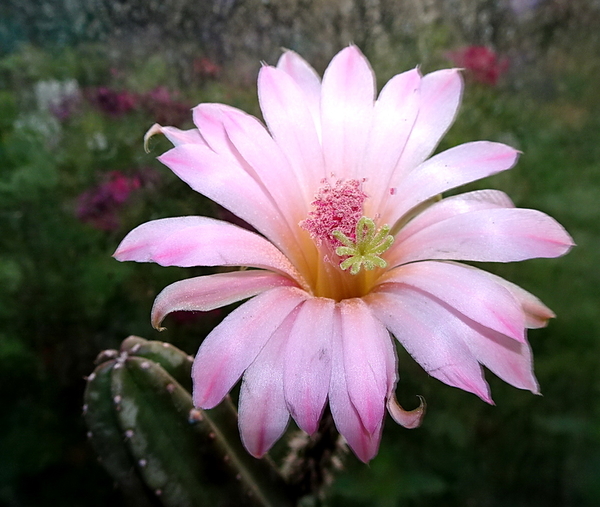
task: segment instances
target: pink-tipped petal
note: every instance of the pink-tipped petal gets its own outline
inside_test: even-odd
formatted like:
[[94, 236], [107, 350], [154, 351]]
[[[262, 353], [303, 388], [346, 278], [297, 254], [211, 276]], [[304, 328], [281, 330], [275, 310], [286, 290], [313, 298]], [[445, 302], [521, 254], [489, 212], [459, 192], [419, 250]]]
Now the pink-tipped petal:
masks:
[[311, 435], [317, 430], [326, 400], [331, 373], [331, 342], [333, 330], [333, 315], [335, 304], [333, 300], [322, 298], [312, 298], [302, 304], [289, 335], [285, 357], [284, 384], [285, 397], [290, 412], [300, 428]]
[[426, 75], [422, 78], [421, 85], [419, 113], [410, 136], [397, 167], [397, 171], [399, 175], [410, 171], [425, 160], [435, 149], [443, 136], [452, 124], [456, 116], [461, 101], [463, 88], [463, 82], [459, 69], [444, 69]]
[[363, 175], [358, 172], [361, 167], [373, 113], [375, 89], [375, 77], [369, 63], [356, 46], [351, 45], [341, 51], [334, 57], [324, 73], [321, 93], [322, 142], [327, 172], [333, 174], [335, 178], [355, 178]]
[[485, 274], [508, 289], [520, 303], [525, 314], [526, 318], [526, 328], [533, 329], [545, 327], [550, 319], [556, 316], [553, 311], [541, 302], [537, 297], [518, 286], [506, 280], [486, 272]]
[[284, 286], [295, 286], [294, 282], [288, 278], [272, 272], [259, 270], [224, 273], [197, 277], [178, 281], [164, 288], [155, 299], [151, 314], [152, 325], [158, 329], [165, 316], [172, 312], [179, 311], [209, 311], [256, 295], [269, 289]]
[[488, 262], [511, 262], [540, 257], [551, 258], [560, 256], [569, 251], [573, 244], [572, 239], [560, 224], [550, 217], [536, 210], [524, 209], [506, 209], [501, 208], [474, 211], [447, 218], [426, 227], [406, 238], [402, 230], [397, 237], [394, 249], [387, 258], [391, 266], [422, 260], [464, 260]]
[[265, 66], [259, 72], [258, 84], [259, 102], [266, 122], [270, 132], [287, 157], [293, 169], [298, 185], [298, 190], [305, 202], [311, 202], [315, 192], [321, 181], [326, 175], [324, 166], [323, 155], [316, 125], [310, 110], [304, 98], [304, 94], [293, 79], [284, 71], [275, 67]]
[[[539, 386], [533, 372], [533, 361], [530, 347], [528, 343], [518, 343], [502, 334], [469, 321], [465, 321], [462, 335], [463, 339], [477, 360], [504, 381], [519, 389], [525, 389], [539, 395]], [[461, 315], [455, 322], [458, 328], [460, 326], [459, 322], [465, 320]]]
[[155, 220], [138, 226], [125, 237], [113, 256], [120, 261], [155, 262], [161, 265], [186, 267], [199, 266], [242, 266], [253, 267], [275, 271], [287, 275], [296, 280], [300, 279], [295, 269], [284, 255], [271, 243], [259, 235], [229, 223], [204, 217], [181, 217]]
[[407, 289], [400, 291], [372, 293], [364, 298], [374, 313], [396, 337], [413, 358], [432, 376], [447, 384], [475, 394], [488, 403], [492, 403], [488, 385], [483, 376], [482, 370], [473, 354], [464, 342], [460, 334], [462, 329], [456, 327], [449, 311], [432, 298], [415, 291]]
[[365, 428], [359, 415], [350, 398], [346, 379], [342, 346], [342, 330], [340, 309], [336, 307], [334, 315], [334, 330], [332, 346], [332, 371], [329, 389], [329, 403], [332, 416], [339, 432], [359, 459], [366, 463], [376, 455], [379, 447], [382, 425], [376, 432], [368, 432]]
[[485, 272], [455, 263], [432, 261], [425, 261], [402, 265], [385, 275], [380, 290], [384, 290], [388, 283], [396, 284], [400, 290], [402, 285], [407, 285], [427, 293], [443, 301], [476, 322], [523, 343], [525, 342], [525, 315], [519, 302], [505, 287], [489, 278]]
[[242, 442], [250, 454], [257, 458], [262, 457], [283, 434], [289, 421], [289, 413], [285, 403], [283, 375], [286, 345], [290, 331], [298, 311], [292, 311], [271, 338], [244, 374], [240, 390], [239, 407], [239, 425]]
[[514, 149], [504, 144], [485, 141], [480, 141], [463, 144], [445, 151], [424, 162], [406, 175], [400, 174], [399, 178], [392, 182], [392, 186], [398, 189], [397, 193], [389, 198], [390, 211], [389, 221], [393, 223], [414, 207], [430, 198], [456, 187], [466, 184], [511, 168], [517, 162], [518, 152]]
[[277, 63], [277, 67], [287, 73], [294, 81], [303, 93], [308, 107], [314, 120], [317, 131], [320, 137], [321, 128], [320, 121], [321, 79], [313, 68], [302, 58], [295, 52], [287, 49], [282, 55]]
[[365, 428], [369, 433], [373, 433], [381, 426], [385, 411], [385, 399], [390, 388], [395, 382], [395, 375], [390, 379], [390, 375], [395, 368], [390, 368], [390, 362], [395, 363], [395, 358], [391, 338], [385, 328], [373, 316], [368, 306], [360, 299], [343, 300], [339, 303], [341, 319], [341, 334], [345, 377], [348, 390], [351, 400], [359, 415]]
[[409, 137], [418, 114], [420, 93], [421, 75], [417, 68], [395, 76], [383, 87], [375, 104], [373, 114], [373, 120], [369, 135], [363, 167], [363, 174], [377, 174], [376, 178], [367, 178], [364, 184], [365, 191], [371, 198], [367, 202], [372, 208], [364, 209], [367, 216], [378, 214], [385, 208], [384, 204], [390, 193], [391, 179]]
[[159, 160], [167, 166], [193, 189], [221, 205], [251, 225], [278, 245], [286, 244], [289, 240], [290, 233], [281, 214], [262, 184], [245, 171], [238, 160], [218, 154], [206, 146], [186, 144], [176, 147], [162, 155]]
[[397, 401], [394, 393], [392, 392], [388, 398], [387, 405], [388, 412], [395, 422], [408, 429], [413, 429], [420, 426], [426, 411], [426, 404], [423, 397], [419, 396], [420, 404], [416, 409], [410, 410], [405, 410]]
[[298, 289], [290, 287], [282, 287], [269, 290], [248, 301], [228, 315], [205, 339], [196, 356], [192, 371], [194, 405], [206, 409], [216, 407], [258, 355], [267, 342], [286, 318], [300, 303], [308, 298], [308, 294]]

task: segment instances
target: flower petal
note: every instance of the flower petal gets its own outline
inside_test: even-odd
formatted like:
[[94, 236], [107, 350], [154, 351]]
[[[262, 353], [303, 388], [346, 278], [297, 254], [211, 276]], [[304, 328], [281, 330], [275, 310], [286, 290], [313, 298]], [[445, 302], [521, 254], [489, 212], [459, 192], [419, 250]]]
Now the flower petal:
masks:
[[[477, 360], [506, 382], [517, 388], [529, 390], [535, 394], [539, 394], [539, 386], [533, 372], [533, 361], [530, 347], [527, 342], [519, 343], [502, 334], [480, 325], [471, 321], [466, 321], [462, 335], [463, 339]], [[460, 315], [458, 320], [465, 320]]]
[[275, 67], [265, 66], [259, 71], [258, 84], [259, 100], [262, 112], [271, 134], [288, 158], [298, 182], [298, 190], [305, 202], [312, 202], [316, 190], [319, 186], [322, 179], [326, 176], [325, 171], [322, 151], [314, 119], [304, 98], [304, 93], [288, 73]]
[[341, 51], [334, 57], [324, 73], [321, 94], [322, 142], [327, 174], [333, 174], [335, 179], [357, 178], [362, 164], [373, 112], [375, 89], [375, 77], [369, 63], [356, 46], [351, 45]]
[[[381, 213], [384, 208], [383, 204], [388, 197], [391, 184], [391, 178], [401, 156], [412, 130], [418, 114], [420, 92], [421, 76], [417, 68], [395, 76], [383, 87], [375, 104], [373, 114], [373, 121], [370, 131], [361, 175], [367, 178], [364, 185], [365, 192], [371, 197], [366, 203], [365, 215], [372, 216]], [[376, 177], [366, 177], [370, 174], [376, 175]]]
[[342, 346], [343, 339], [342, 335], [341, 312], [337, 305], [334, 314], [334, 331], [332, 345], [332, 372], [329, 390], [329, 405], [336, 427], [358, 458], [365, 463], [371, 460], [377, 453], [381, 436], [382, 424], [376, 432], [370, 432], [365, 429], [360, 416], [350, 398], [346, 378]]
[[154, 302], [151, 321], [154, 327], [158, 328], [165, 316], [172, 312], [179, 311], [207, 311], [225, 306], [256, 295], [269, 289], [282, 286], [294, 286], [294, 282], [288, 278], [272, 272], [260, 270], [245, 271], [225, 273], [196, 277], [179, 281], [168, 286], [160, 292]]
[[457, 319], [444, 307], [427, 295], [408, 289], [396, 291], [392, 288], [393, 292], [384, 292], [372, 293], [363, 298], [371, 308], [376, 317], [391, 331], [410, 354], [430, 375], [447, 384], [475, 394], [488, 403], [492, 403], [488, 386], [483, 376], [482, 370], [476, 359], [461, 337], [464, 326], [457, 324]]
[[165, 135], [172, 143], [175, 147], [182, 144], [198, 144], [206, 146], [205, 142], [197, 129], [183, 130], [173, 127], [168, 126], [164, 127], [156, 123], [148, 130], [144, 137], [144, 143], [146, 147], [150, 138], [158, 133]]
[[232, 157], [218, 154], [208, 147], [194, 144], [188, 144], [175, 147], [161, 156], [159, 160], [166, 165], [180, 178], [196, 191], [221, 205], [244, 220], [279, 246], [286, 243], [286, 239], [290, 234], [280, 212], [262, 185], [243, 169], [239, 162]]
[[439, 142], [454, 121], [461, 101], [463, 86], [463, 82], [459, 69], [443, 69], [426, 75], [422, 78], [421, 85], [419, 113], [410, 136], [397, 167], [398, 176], [405, 174], [420, 164], [433, 153]]
[[287, 73], [294, 81], [304, 94], [305, 100], [313, 118], [319, 137], [321, 132], [320, 104], [321, 96], [321, 79], [313, 68], [302, 58], [296, 52], [289, 50], [284, 51], [277, 64], [277, 67]]
[[381, 426], [385, 411], [385, 400], [388, 393], [395, 383], [395, 357], [391, 339], [388, 332], [373, 316], [369, 308], [360, 298], [343, 300], [338, 304], [340, 308], [343, 358], [346, 383], [351, 400], [359, 415], [366, 430], [372, 434]]
[[432, 260], [436, 259], [499, 262], [510, 262], [541, 257], [549, 258], [563, 255], [572, 247], [573, 241], [561, 225], [552, 218], [537, 210], [523, 209], [505, 209], [500, 208], [473, 211], [446, 218], [423, 228], [406, 238], [402, 230], [396, 239], [397, 244], [386, 259], [393, 266], [419, 260]]
[[485, 274], [496, 282], [501, 284], [510, 291], [513, 295], [521, 304], [526, 317], [526, 327], [532, 329], [545, 327], [550, 319], [556, 316], [553, 311], [541, 302], [537, 297], [518, 286], [498, 276], [486, 272]]
[[300, 428], [311, 435], [318, 429], [318, 424], [321, 417], [327, 396], [331, 373], [331, 343], [333, 328], [333, 315], [335, 304], [333, 300], [324, 298], [312, 298], [304, 302], [299, 311], [289, 335], [285, 355], [284, 388], [286, 401], [290, 412]]
[[284, 255], [271, 243], [259, 235], [229, 223], [204, 217], [181, 217], [161, 219], [145, 223], [132, 230], [122, 241], [114, 255], [120, 261], [156, 262], [161, 265], [186, 267], [197, 266], [243, 266], [260, 268], [274, 271], [287, 275], [296, 280], [300, 279], [295, 269]]
[[402, 175], [397, 179], [392, 181], [392, 187], [399, 190], [389, 197], [389, 205], [393, 207], [390, 211], [388, 220], [393, 223], [414, 207], [432, 197], [459, 186], [511, 168], [517, 162], [518, 152], [514, 149], [504, 144], [485, 141], [480, 141], [463, 144], [445, 151], [424, 162], [406, 175]]
[[407, 285], [429, 294], [446, 303], [474, 321], [523, 343], [525, 342], [525, 315], [519, 302], [504, 286], [493, 281], [483, 271], [454, 263], [426, 261], [403, 265], [387, 273], [376, 290], [385, 290], [389, 283], [394, 283], [400, 290], [402, 285]]
[[240, 390], [239, 405], [239, 425], [242, 441], [249, 453], [257, 458], [262, 457], [283, 434], [289, 421], [289, 413], [285, 402], [284, 391], [284, 368], [286, 343], [297, 313], [297, 307], [287, 317], [245, 372]]
[[240, 306], [231, 313], [206, 337], [197, 354], [192, 368], [193, 390], [193, 399], [196, 406], [206, 409], [216, 407], [258, 355], [267, 342], [290, 313], [303, 301], [308, 298], [308, 293], [292, 287], [281, 287], [266, 291]]

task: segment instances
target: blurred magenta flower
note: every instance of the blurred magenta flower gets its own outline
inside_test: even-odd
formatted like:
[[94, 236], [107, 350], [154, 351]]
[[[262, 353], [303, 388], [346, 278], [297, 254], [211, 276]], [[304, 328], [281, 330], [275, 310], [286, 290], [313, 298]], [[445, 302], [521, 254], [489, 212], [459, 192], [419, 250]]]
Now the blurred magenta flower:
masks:
[[470, 46], [449, 52], [445, 55], [456, 65], [465, 68], [469, 75], [471, 75], [475, 81], [492, 86], [496, 85], [500, 77], [508, 70], [509, 64], [509, 60], [505, 57], [500, 57], [490, 48], [483, 46]]
[[262, 66], [258, 80], [258, 94], [267, 129], [253, 116], [222, 104], [201, 104], [192, 111], [196, 129], [184, 131], [156, 125], [146, 134], [164, 133], [176, 146], [158, 158], [194, 189], [223, 206], [255, 228], [256, 233], [224, 221], [195, 216], [160, 219], [143, 224], [128, 234], [115, 253], [117, 260], [152, 261], [165, 266], [241, 266], [254, 268], [187, 279], [168, 286], [157, 297], [151, 315], [155, 327], [174, 310], [206, 311], [252, 297], [226, 317], [205, 339], [196, 356], [193, 372], [195, 405], [207, 409], [216, 406], [243, 375], [239, 403], [239, 425], [244, 444], [252, 455], [262, 456], [284, 432], [290, 416], [309, 434], [315, 432], [327, 401], [337, 428], [358, 457], [365, 462], [377, 454], [386, 407], [394, 420], [408, 428], [419, 425], [424, 406], [407, 412], [397, 404], [394, 393], [398, 376], [393, 335], [431, 376], [492, 402], [482, 365], [513, 386], [539, 393], [525, 329], [544, 326], [553, 313], [531, 294], [505, 280], [457, 261], [507, 262], [564, 255], [573, 241], [557, 222], [539, 211], [515, 208], [508, 196], [497, 190], [474, 191], [442, 199], [440, 193], [513, 167], [519, 152], [503, 144], [485, 141], [463, 144], [428, 158], [455, 118], [463, 86], [458, 69], [443, 70], [422, 76], [416, 68], [393, 77], [375, 98], [375, 77], [367, 59], [352, 45], [334, 56], [321, 81], [311, 66], [291, 50], [284, 53], [276, 66]]
[[142, 108], [151, 115], [155, 122], [160, 123], [168, 123], [176, 125], [181, 125], [189, 120], [190, 105], [179, 100], [176, 93], [172, 93], [165, 87], [160, 86], [149, 92], [140, 96], [140, 103]]
[[119, 91], [106, 87], [99, 87], [86, 90], [86, 96], [88, 100], [105, 113], [114, 116], [120, 116], [135, 109], [137, 105], [138, 99], [136, 95], [126, 90]]
[[118, 213], [122, 206], [128, 199], [131, 193], [140, 187], [143, 181], [137, 176], [129, 177], [117, 171], [113, 171], [108, 174], [106, 181], [86, 191], [79, 196], [77, 200], [76, 214], [79, 220], [92, 226], [99, 230], [112, 231], [118, 229], [120, 224]]

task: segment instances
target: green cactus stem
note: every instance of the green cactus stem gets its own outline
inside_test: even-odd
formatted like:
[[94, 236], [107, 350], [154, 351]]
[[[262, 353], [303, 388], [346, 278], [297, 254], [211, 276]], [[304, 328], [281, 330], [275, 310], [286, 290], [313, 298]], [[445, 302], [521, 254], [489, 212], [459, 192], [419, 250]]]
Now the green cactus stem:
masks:
[[210, 412], [193, 408], [190, 392], [191, 357], [171, 345], [131, 336], [123, 342], [120, 351], [108, 351], [99, 357], [100, 364], [88, 380], [85, 396], [85, 414], [92, 442], [110, 473], [131, 495], [138, 494], [148, 498], [148, 505], [160, 505], [177, 507], [254, 505], [259, 506], [291, 506], [290, 493], [274, 466], [268, 459], [256, 460], [247, 453], [240, 442], [235, 409], [228, 399]]

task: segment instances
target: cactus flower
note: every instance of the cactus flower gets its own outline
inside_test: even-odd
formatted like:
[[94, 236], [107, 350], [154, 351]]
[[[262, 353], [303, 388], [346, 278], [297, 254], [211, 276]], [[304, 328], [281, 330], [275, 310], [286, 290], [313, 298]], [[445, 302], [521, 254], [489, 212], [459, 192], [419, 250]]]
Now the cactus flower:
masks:
[[182, 280], [165, 288], [156, 298], [151, 317], [156, 328], [168, 313], [183, 310], [207, 311], [249, 298], [222, 321], [201, 344], [193, 368], [193, 397], [196, 405], [206, 410], [219, 404], [240, 378], [239, 425], [243, 442], [250, 453], [261, 457], [284, 432], [291, 416], [309, 435], [316, 431], [327, 402], [337, 428], [359, 459], [367, 462], [377, 453], [386, 409], [394, 420], [408, 428], [419, 425], [424, 406], [411, 411], [402, 409], [393, 394], [398, 377], [394, 337], [431, 376], [493, 403], [482, 365], [513, 386], [539, 393], [525, 330], [543, 326], [554, 314], [533, 295], [505, 280], [458, 261], [510, 262], [565, 254], [573, 240], [555, 220], [537, 210], [517, 209], [506, 194], [494, 190], [474, 191], [441, 199], [440, 193], [513, 167], [519, 152], [503, 144], [485, 141], [467, 143], [430, 156], [456, 116], [463, 85], [458, 69], [442, 70], [422, 76], [417, 68], [394, 76], [376, 97], [375, 78], [368, 61], [354, 45], [335, 55], [321, 79], [309, 64], [292, 51], [285, 51], [276, 66], [263, 65], [258, 76], [259, 101], [266, 125], [240, 110], [222, 104], [202, 104], [193, 109], [194, 129], [186, 131], [155, 125], [146, 136], [163, 132], [175, 146], [158, 158], [193, 188], [253, 226], [256, 233], [222, 220], [195, 216], [154, 220], [129, 232], [114, 254], [119, 261], [155, 262], [165, 266], [238, 266], [250, 268]]

